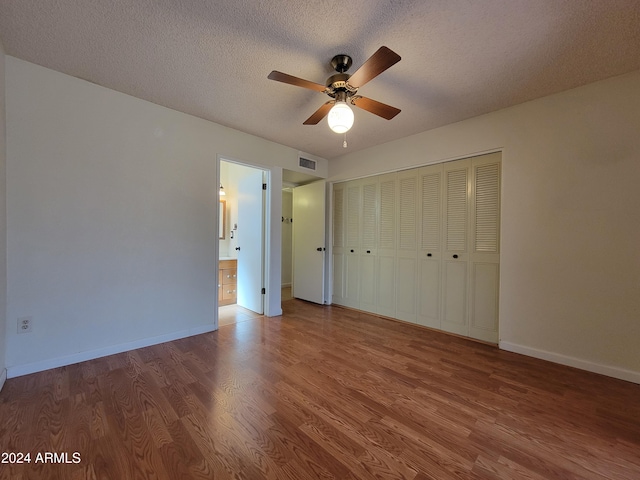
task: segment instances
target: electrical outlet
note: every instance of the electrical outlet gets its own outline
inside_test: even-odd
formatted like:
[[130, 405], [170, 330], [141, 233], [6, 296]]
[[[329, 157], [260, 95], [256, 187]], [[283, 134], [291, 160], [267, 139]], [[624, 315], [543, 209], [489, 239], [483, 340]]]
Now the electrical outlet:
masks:
[[32, 330], [32, 317], [20, 317], [19, 319], [18, 317], [17, 328], [17, 333], [19, 334], [26, 333], [30, 333]]

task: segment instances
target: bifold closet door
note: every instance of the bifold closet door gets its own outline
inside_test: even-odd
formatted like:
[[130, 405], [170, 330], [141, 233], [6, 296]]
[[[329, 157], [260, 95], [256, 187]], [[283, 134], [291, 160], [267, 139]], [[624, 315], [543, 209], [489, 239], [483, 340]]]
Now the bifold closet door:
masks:
[[443, 165], [444, 182], [443, 207], [443, 249], [441, 286], [442, 290], [441, 319], [441, 328], [446, 331], [462, 335], [468, 335], [467, 300], [467, 286], [469, 257], [468, 248], [469, 230], [470, 224], [468, 187], [471, 169], [471, 159], [449, 162]]
[[498, 343], [498, 322], [500, 231], [500, 207], [501, 155], [497, 153], [472, 159], [471, 209], [472, 217], [469, 282], [469, 337], [494, 343]]
[[378, 177], [371, 177], [360, 180], [361, 201], [360, 199], [361, 210], [358, 216], [360, 227], [359, 270], [359, 308], [366, 311], [375, 312], [377, 303], [376, 294], [376, 276], [377, 272], [376, 263], [379, 209], [378, 208]]
[[375, 312], [381, 315], [396, 318], [396, 263], [397, 195], [397, 175], [393, 173], [379, 176], [379, 218], [376, 263], [376, 305]]
[[442, 220], [443, 166], [441, 164], [421, 168], [418, 172], [419, 198], [418, 205], [419, 211], [418, 278], [418, 323], [428, 327], [440, 329], [441, 291], [440, 287], [442, 275], [441, 271], [442, 257], [441, 249], [442, 241]]
[[343, 305], [355, 308], [360, 308], [359, 292], [360, 286], [360, 268], [359, 263], [361, 234], [360, 229], [361, 195], [361, 185], [359, 181], [346, 182], [345, 189], [345, 201], [346, 199], [344, 224], [345, 234], [344, 275], [344, 288]]
[[498, 341], [498, 322], [501, 154], [496, 153], [336, 184], [333, 188], [333, 302], [342, 305], [494, 343]]
[[344, 183], [337, 183], [332, 186], [332, 276], [333, 280], [332, 291], [332, 303], [343, 305], [344, 301], [346, 284], [345, 279], [345, 230], [344, 226], [345, 218], [345, 208], [346, 204]]
[[398, 173], [398, 206], [397, 215], [398, 219], [397, 236], [396, 301], [396, 319], [417, 323], [417, 297], [419, 292], [417, 288], [417, 205], [418, 178], [417, 170], [408, 170]]

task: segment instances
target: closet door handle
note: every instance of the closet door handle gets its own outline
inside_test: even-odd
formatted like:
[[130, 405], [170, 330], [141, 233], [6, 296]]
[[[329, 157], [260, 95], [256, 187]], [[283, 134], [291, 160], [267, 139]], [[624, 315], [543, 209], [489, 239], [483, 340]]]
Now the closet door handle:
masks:
[[240, 247], [235, 247], [235, 249], [236, 251], [240, 251]]
[[351, 248], [350, 253], [354, 253], [354, 250], [352, 249]]
[[433, 255], [431, 253], [427, 253], [427, 257], [431, 257]]
[[366, 253], [368, 253], [368, 254], [372, 252], [369, 250], [367, 250]]
[[455, 253], [453, 256], [454, 259], [457, 259], [458, 257], [457, 253], [456, 255]]

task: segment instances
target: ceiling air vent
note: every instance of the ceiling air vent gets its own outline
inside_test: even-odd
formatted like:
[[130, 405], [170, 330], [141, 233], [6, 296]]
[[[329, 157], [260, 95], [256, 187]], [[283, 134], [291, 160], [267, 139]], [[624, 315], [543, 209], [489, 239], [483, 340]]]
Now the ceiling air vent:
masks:
[[301, 157], [299, 157], [299, 166], [305, 168], [312, 170], [316, 170], [316, 161], [308, 159]]

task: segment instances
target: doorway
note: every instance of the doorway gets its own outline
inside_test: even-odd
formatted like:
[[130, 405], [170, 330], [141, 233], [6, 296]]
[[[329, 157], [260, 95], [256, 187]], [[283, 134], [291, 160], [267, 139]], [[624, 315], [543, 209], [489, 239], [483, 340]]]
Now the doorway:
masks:
[[282, 245], [281, 264], [281, 301], [283, 302], [291, 299], [292, 280], [293, 276], [293, 195], [294, 184], [283, 183], [282, 194], [282, 209], [281, 230]]
[[221, 218], [219, 238], [218, 305], [218, 326], [236, 323], [263, 316], [265, 307], [265, 262], [266, 198], [264, 186], [268, 184], [268, 172], [260, 168], [220, 158], [220, 192]]
[[321, 304], [326, 303], [324, 296], [325, 244], [325, 183], [323, 178], [283, 169], [282, 208], [282, 301], [297, 298]]

